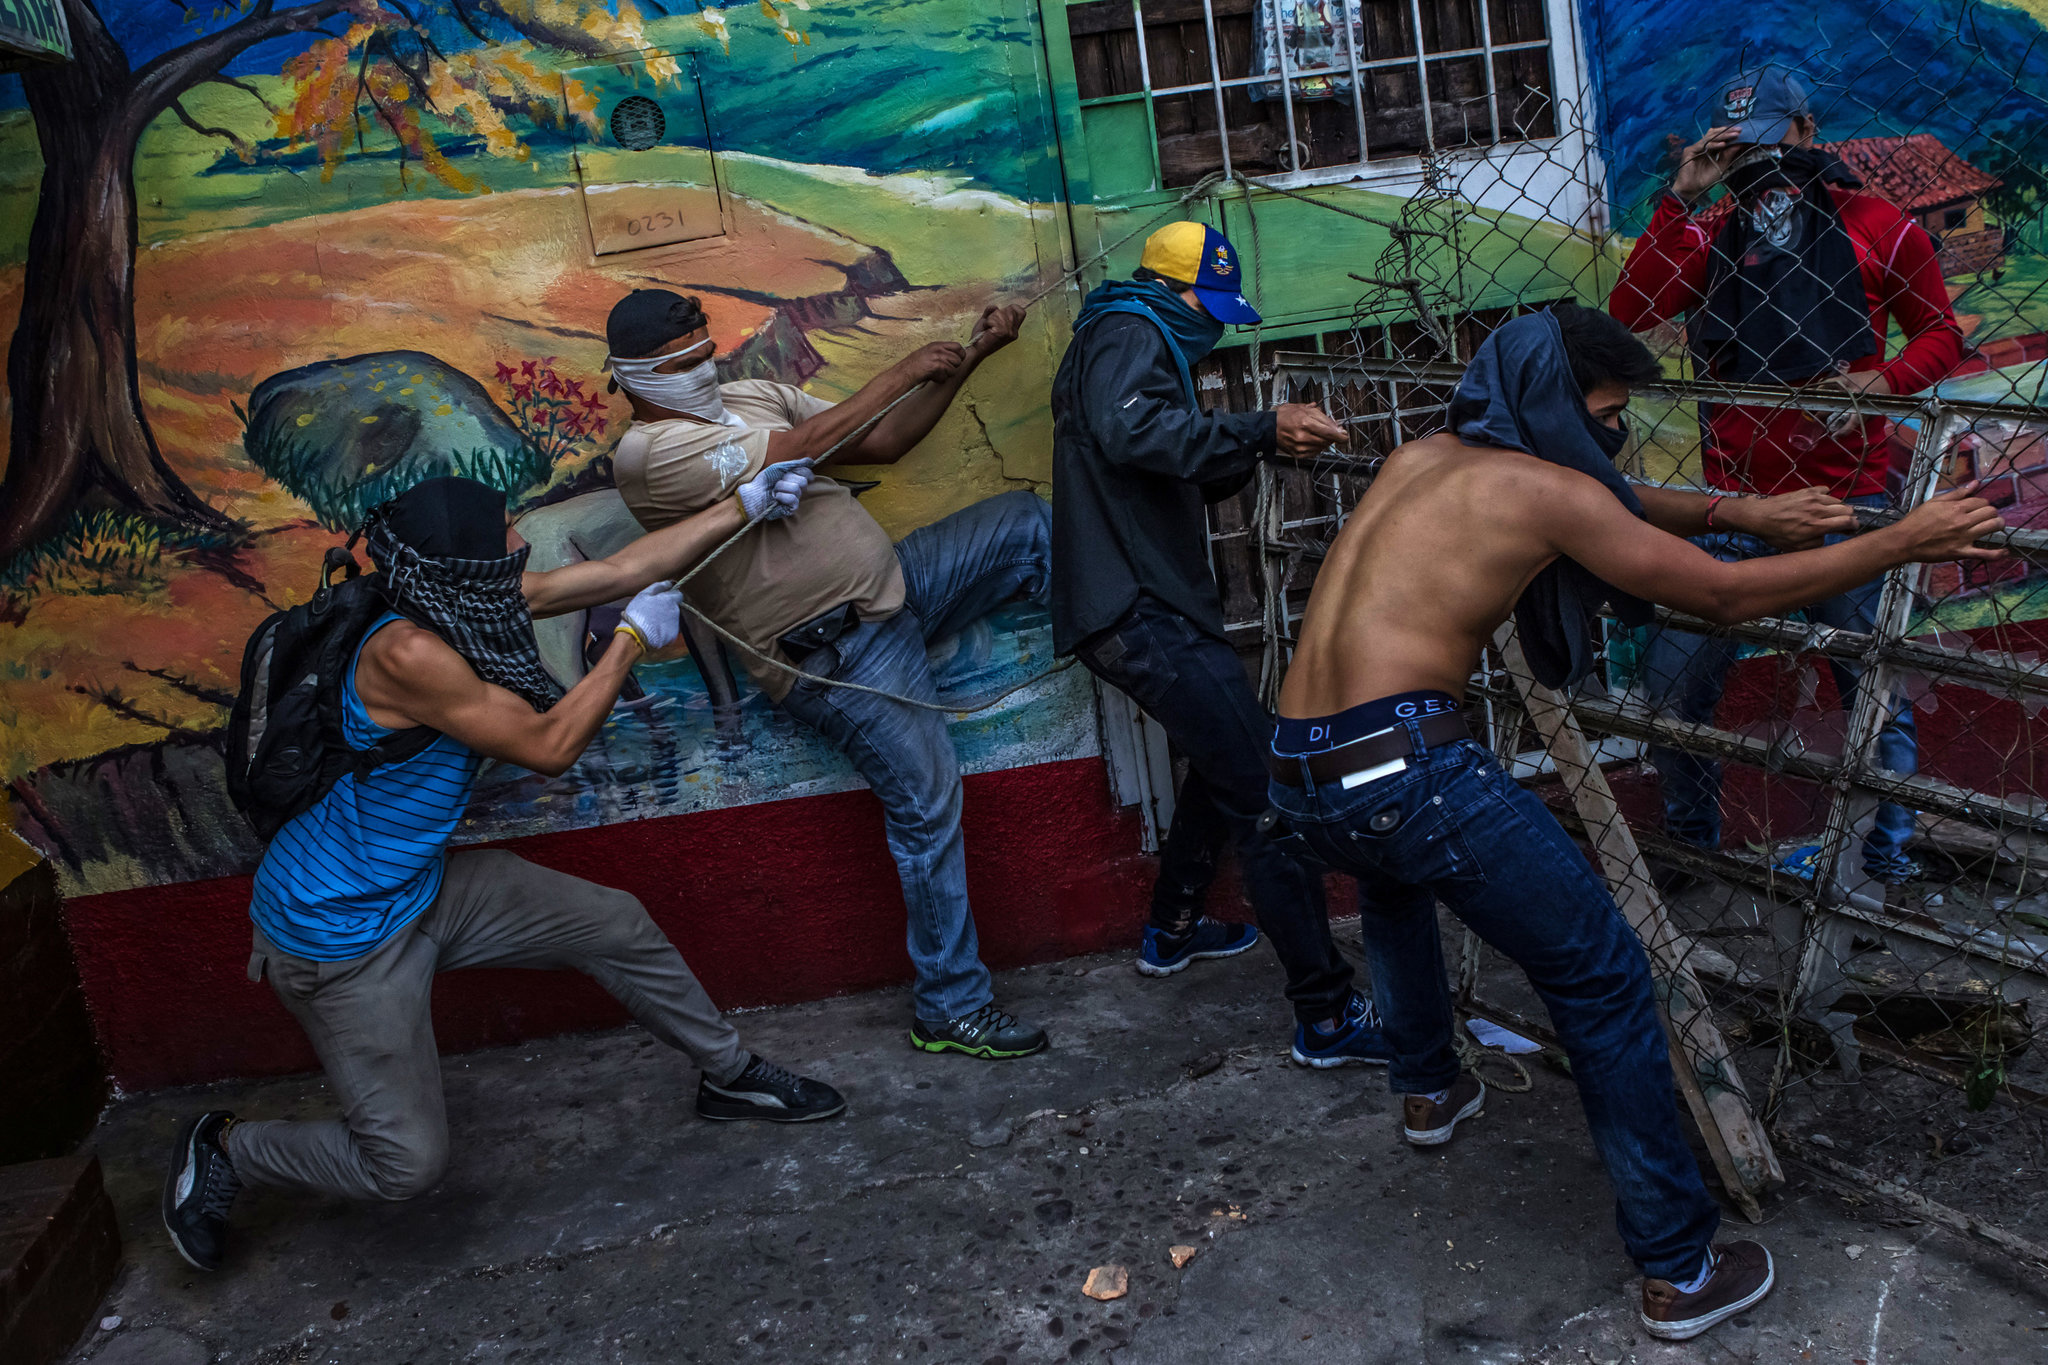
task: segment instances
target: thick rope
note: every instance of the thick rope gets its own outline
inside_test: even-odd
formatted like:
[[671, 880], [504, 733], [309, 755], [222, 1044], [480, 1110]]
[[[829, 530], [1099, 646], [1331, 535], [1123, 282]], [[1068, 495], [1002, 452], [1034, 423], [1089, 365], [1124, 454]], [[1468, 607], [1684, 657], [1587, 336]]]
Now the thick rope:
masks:
[[1454, 1034], [1454, 1046], [1461, 1069], [1478, 1076], [1481, 1063], [1495, 1063], [1504, 1064], [1513, 1070], [1517, 1078], [1514, 1082], [1480, 1077], [1492, 1088], [1504, 1093], [1526, 1093], [1533, 1090], [1533, 1079], [1527, 1068], [1518, 1057], [1497, 1049], [1481, 1046], [1461, 1029]]

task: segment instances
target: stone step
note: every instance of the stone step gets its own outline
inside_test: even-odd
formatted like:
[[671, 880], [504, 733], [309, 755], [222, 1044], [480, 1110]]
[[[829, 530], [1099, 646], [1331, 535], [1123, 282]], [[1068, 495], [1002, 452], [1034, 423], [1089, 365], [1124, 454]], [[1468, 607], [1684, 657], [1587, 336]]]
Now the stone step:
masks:
[[104, 1190], [98, 1158], [86, 1154], [0, 1167], [0, 1359], [15, 1365], [45, 1365], [62, 1357], [87, 1327], [121, 1263], [121, 1245], [112, 1203]]

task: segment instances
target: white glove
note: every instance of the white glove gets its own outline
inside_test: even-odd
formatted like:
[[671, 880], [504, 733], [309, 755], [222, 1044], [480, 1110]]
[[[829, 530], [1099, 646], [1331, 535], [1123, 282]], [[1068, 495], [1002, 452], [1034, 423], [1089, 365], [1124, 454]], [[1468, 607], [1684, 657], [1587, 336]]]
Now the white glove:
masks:
[[617, 632], [627, 633], [639, 642], [646, 653], [654, 653], [670, 645], [680, 633], [682, 594], [667, 584], [656, 584], [640, 591], [625, 608]]
[[743, 509], [750, 520], [774, 520], [795, 514], [804, 491], [813, 476], [812, 468], [806, 461], [796, 460], [767, 465], [755, 478], [740, 486], [738, 493]]

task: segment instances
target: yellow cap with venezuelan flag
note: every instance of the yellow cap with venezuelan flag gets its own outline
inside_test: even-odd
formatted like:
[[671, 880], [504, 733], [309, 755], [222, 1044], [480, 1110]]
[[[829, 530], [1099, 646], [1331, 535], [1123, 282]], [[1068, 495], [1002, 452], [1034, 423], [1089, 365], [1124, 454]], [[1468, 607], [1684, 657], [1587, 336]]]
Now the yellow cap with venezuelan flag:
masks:
[[1225, 236], [1200, 222], [1184, 221], [1164, 226], [1148, 238], [1139, 265], [1181, 285], [1192, 287], [1206, 310], [1221, 322], [1250, 326], [1261, 321], [1260, 315], [1242, 295], [1243, 279], [1236, 252]]

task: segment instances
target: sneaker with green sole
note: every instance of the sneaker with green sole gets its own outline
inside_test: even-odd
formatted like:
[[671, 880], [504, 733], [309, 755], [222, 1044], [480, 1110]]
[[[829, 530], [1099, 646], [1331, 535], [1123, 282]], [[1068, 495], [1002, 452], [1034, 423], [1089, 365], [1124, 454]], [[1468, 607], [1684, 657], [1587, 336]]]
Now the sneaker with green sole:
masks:
[[1045, 1031], [1001, 1010], [992, 1002], [968, 1015], [935, 1023], [919, 1019], [914, 1022], [911, 1034], [913, 1045], [920, 1050], [936, 1053], [954, 1051], [985, 1059], [1007, 1059], [1027, 1056], [1043, 1050], [1049, 1045]]

